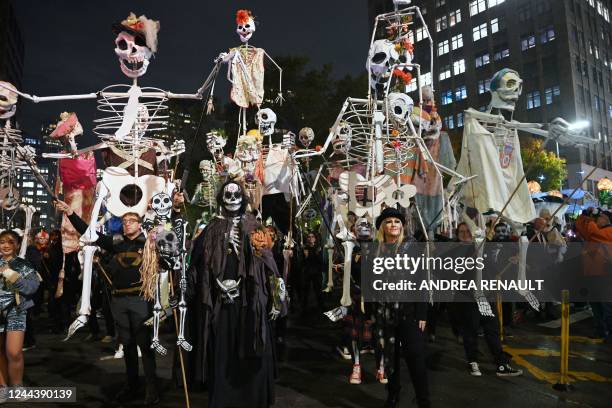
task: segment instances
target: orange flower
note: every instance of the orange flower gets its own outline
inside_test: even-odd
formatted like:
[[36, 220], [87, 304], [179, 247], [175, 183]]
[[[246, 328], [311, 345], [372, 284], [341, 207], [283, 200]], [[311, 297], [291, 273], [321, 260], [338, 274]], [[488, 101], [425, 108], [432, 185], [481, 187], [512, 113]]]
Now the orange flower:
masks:
[[399, 69], [395, 69], [393, 72], [393, 75], [398, 77], [404, 84], [408, 85], [411, 81], [413, 77], [410, 73], [404, 71]]
[[252, 234], [250, 236], [251, 243], [257, 254], [263, 249], [271, 249], [273, 246], [273, 240], [271, 234], [266, 230], [258, 229], [250, 233]]
[[249, 18], [252, 16], [251, 12], [248, 10], [242, 9], [237, 11], [236, 16], [236, 21], [237, 25], [243, 25], [247, 23]]
[[399, 135], [399, 131], [397, 129], [393, 129], [391, 133], [392, 133], [392, 136], [397, 136]]

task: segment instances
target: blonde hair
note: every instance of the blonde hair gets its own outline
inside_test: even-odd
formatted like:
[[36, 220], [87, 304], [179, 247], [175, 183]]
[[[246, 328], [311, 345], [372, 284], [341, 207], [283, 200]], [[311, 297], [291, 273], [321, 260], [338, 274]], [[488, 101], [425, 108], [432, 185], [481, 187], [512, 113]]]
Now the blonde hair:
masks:
[[[384, 219], [381, 225], [376, 232], [375, 239], [379, 244], [383, 244], [386, 243], [384, 229], [387, 219]], [[395, 244], [396, 245], [395, 252], [397, 250], [404, 240], [404, 226], [402, 222], [402, 227], [398, 239]], [[378, 245], [377, 254], [378, 255], [380, 254], [381, 248], [384, 245]], [[389, 217], [390, 219], [395, 217]]]

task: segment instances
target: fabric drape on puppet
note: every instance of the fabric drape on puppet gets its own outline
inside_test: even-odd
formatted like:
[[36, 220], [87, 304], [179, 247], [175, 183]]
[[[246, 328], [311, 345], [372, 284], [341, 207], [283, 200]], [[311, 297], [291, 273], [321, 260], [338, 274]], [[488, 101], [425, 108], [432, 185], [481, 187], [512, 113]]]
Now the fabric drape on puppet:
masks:
[[[89, 222], [95, 194], [96, 178], [96, 165], [94, 155], [89, 153], [74, 159], [61, 159], [59, 162], [59, 170], [64, 192], [64, 200], [78, 216], [82, 218], [85, 222]], [[64, 253], [71, 253], [79, 250], [79, 235], [72, 225], [64, 213], [61, 226], [62, 240], [62, 244]]]

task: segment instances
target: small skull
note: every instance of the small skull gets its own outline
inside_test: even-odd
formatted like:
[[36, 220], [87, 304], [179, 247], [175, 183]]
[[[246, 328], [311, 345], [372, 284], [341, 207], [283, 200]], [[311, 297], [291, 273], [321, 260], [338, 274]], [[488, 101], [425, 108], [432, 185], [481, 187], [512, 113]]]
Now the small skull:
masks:
[[490, 88], [490, 92], [492, 96], [490, 107], [491, 108], [510, 111], [514, 111], [516, 103], [522, 92], [522, 84], [523, 82], [518, 73], [518, 72], [511, 69], [505, 68], [496, 73], [491, 80]]
[[202, 160], [199, 165], [199, 169], [204, 179], [209, 179], [214, 176], [214, 165], [212, 161], [210, 160]]
[[16, 106], [18, 98], [15, 87], [10, 83], [4, 81], [0, 81], [0, 119], [7, 119], [11, 117], [15, 114], [16, 110]]
[[351, 126], [347, 123], [341, 123], [338, 127], [332, 140], [332, 145], [334, 153], [338, 154], [342, 154], [346, 155], [350, 149], [352, 137], [352, 130]]
[[147, 47], [146, 42], [142, 37], [133, 35], [124, 31], [120, 31], [115, 40], [116, 47], [115, 52], [119, 58], [121, 70], [128, 78], [138, 78], [146, 73], [152, 55], [152, 51]]
[[258, 111], [256, 117], [256, 122], [259, 126], [260, 133], [264, 136], [269, 136], [273, 134], [275, 129], [275, 125], [277, 120], [277, 117], [273, 110], [265, 108]]
[[226, 138], [217, 131], [213, 130], [206, 134], [207, 138], [206, 141], [208, 150], [212, 154], [216, 156], [223, 153], [223, 150], [227, 142]]
[[223, 206], [226, 211], [230, 213], [233, 213], [237, 211], [241, 208], [243, 199], [243, 195], [242, 188], [236, 183], [231, 182], [227, 184], [224, 188], [223, 193]]
[[308, 149], [308, 148], [314, 139], [315, 137], [314, 131], [310, 128], [308, 127], [304, 127], [306, 128], [302, 128], [298, 134], [298, 138], [303, 146]]
[[260, 156], [260, 149], [256, 139], [248, 135], [239, 137], [235, 153], [235, 157], [241, 162], [242, 168], [248, 172], [253, 172], [255, 169], [256, 163]]
[[151, 207], [158, 217], [169, 217], [172, 207], [172, 201], [169, 195], [163, 192], [157, 194], [152, 197], [151, 203]]
[[362, 217], [358, 219], [355, 223], [355, 231], [358, 239], [362, 240], [366, 240], [371, 238], [372, 230], [372, 225], [367, 218]]
[[171, 230], [166, 230], [162, 229], [157, 232], [155, 242], [156, 246], [159, 252], [162, 257], [171, 257], [178, 256], [180, 253], [179, 240], [175, 232]]
[[414, 102], [410, 96], [402, 93], [395, 93], [389, 93], [387, 100], [387, 111], [389, 116], [388, 119], [397, 126], [401, 127], [405, 126], [411, 114], [414, 107]]

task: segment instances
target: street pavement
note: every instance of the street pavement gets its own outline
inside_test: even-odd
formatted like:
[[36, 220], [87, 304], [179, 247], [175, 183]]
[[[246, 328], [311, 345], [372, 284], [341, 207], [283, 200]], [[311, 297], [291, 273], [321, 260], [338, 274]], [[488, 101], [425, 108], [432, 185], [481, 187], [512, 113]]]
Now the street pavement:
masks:
[[[560, 340], [560, 329], [542, 327], [534, 323], [523, 323], [509, 329], [511, 336], [504, 339], [504, 350], [512, 356], [512, 365], [525, 371], [523, 377], [497, 378], [483, 337], [480, 341], [482, 377], [471, 377], [467, 371], [462, 347], [453, 336], [444, 319], [438, 325], [436, 341], [427, 345], [427, 363], [433, 407], [612, 407], [612, 347], [586, 337], [591, 331], [591, 318], [570, 325], [572, 338], [569, 363], [570, 377], [575, 390], [567, 392], [558, 392], [551, 387], [558, 381]], [[385, 399], [385, 387], [376, 382], [373, 355], [363, 355], [361, 363], [365, 373], [363, 385], [350, 385], [348, 379], [351, 369], [351, 362], [341, 358], [335, 350], [340, 338], [340, 327], [314, 312], [290, 318], [285, 348], [279, 349], [280, 373], [276, 388], [276, 408], [381, 408]], [[85, 341], [89, 328], [82, 328], [70, 341], [62, 342], [62, 335], [45, 334], [47, 321], [39, 317], [38, 322], [37, 348], [25, 352], [26, 364], [25, 384], [29, 386], [64, 386], [77, 387], [77, 402], [60, 404], [26, 402], [22, 403], [6, 403], [6, 407], [106, 407], [125, 382], [123, 360], [101, 359], [113, 355], [113, 345]], [[172, 354], [157, 359], [162, 397], [160, 407], [186, 407], [182, 389], [177, 389], [171, 379]], [[414, 395], [407, 371], [403, 366], [402, 407], [415, 406]], [[207, 408], [206, 392], [190, 392], [191, 407]], [[173, 344], [169, 326], [163, 337], [166, 346]], [[126, 407], [140, 406], [136, 403]]]

